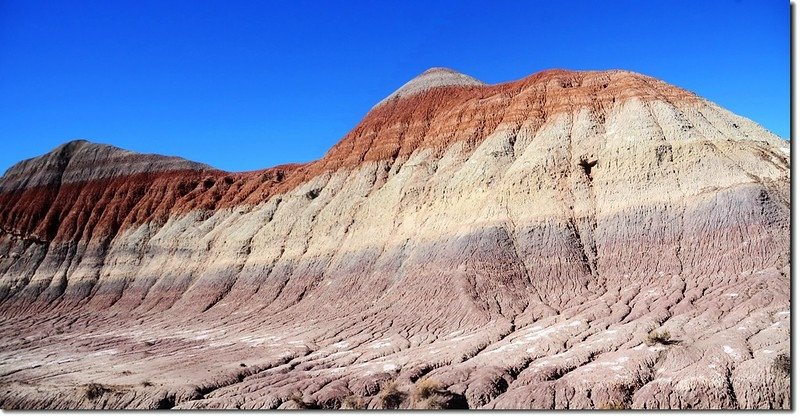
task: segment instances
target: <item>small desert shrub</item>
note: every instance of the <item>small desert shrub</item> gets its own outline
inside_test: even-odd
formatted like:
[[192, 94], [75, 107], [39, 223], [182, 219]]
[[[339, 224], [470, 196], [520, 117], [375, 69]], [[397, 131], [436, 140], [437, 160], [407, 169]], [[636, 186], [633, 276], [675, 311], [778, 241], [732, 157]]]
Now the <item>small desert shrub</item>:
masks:
[[311, 190], [306, 193], [306, 197], [310, 200], [312, 200], [318, 197], [320, 193], [321, 190], [317, 189], [312, 189], [314, 190]]
[[429, 378], [425, 378], [416, 384], [413, 395], [414, 405], [415, 408], [428, 409], [448, 409], [448, 399], [439, 383]]
[[359, 398], [355, 396], [348, 396], [343, 400], [341, 408], [344, 409], [351, 409], [355, 410], [360, 409], [364, 409], [364, 405], [363, 401]]
[[84, 395], [88, 400], [92, 401], [100, 397], [109, 390], [104, 385], [97, 383], [90, 383], [84, 387]]
[[396, 382], [392, 381], [388, 381], [383, 386], [378, 395], [383, 409], [398, 409], [407, 395], [398, 390]]
[[415, 401], [420, 401], [429, 398], [440, 391], [441, 387], [439, 383], [429, 378], [425, 378], [416, 384], [415, 389], [413, 396]]
[[784, 376], [789, 376], [791, 372], [791, 363], [790, 358], [786, 353], [781, 353], [774, 358], [772, 367], [774, 371]]
[[304, 409], [308, 408], [305, 402], [304, 402], [302, 394], [298, 392], [294, 392], [289, 399], [291, 401], [300, 409]]
[[315, 409], [319, 408], [315, 403], [311, 402], [306, 402], [303, 400], [303, 396], [301, 392], [296, 392], [292, 394], [289, 400], [293, 402], [297, 407], [299, 409]]
[[151, 381], [147, 380], [143, 381], [142, 380], [141, 385], [144, 387], [152, 387], [153, 385], [153, 383]]
[[417, 407], [422, 409], [437, 410], [448, 409], [448, 403], [446, 398], [438, 394], [435, 394], [422, 401], [417, 403]]
[[610, 401], [608, 402], [602, 403], [598, 408], [598, 409], [603, 410], [624, 410], [628, 408], [626, 404], [620, 401]]
[[645, 341], [648, 346], [653, 346], [657, 344], [667, 345], [672, 343], [671, 336], [669, 332], [665, 330], [666, 331], [659, 332], [654, 330], [647, 334], [646, 341]]

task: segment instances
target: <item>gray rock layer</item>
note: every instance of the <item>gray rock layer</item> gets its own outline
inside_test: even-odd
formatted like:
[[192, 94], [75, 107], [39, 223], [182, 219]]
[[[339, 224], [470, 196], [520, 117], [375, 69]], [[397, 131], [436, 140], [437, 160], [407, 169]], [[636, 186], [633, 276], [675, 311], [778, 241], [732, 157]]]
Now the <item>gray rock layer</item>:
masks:
[[[9, 230], [0, 231], [0, 401], [3, 408], [440, 408], [790, 408], [789, 379], [782, 362], [789, 351], [789, 145], [756, 125], [703, 100], [687, 102], [632, 97], [602, 110], [580, 107], [512, 124], [501, 123], [472, 146], [459, 140], [438, 151], [423, 147], [407, 155], [324, 171], [296, 187], [258, 203], [178, 212], [162, 222], [143, 222], [96, 240], [89, 231], [70, 240], [36, 241]], [[4, 191], [49, 184], [60, 152], [111, 152], [88, 144], [73, 144], [8, 172], [0, 183]], [[145, 159], [112, 151], [114, 163], [78, 168], [82, 180], [177, 169], [204, 170], [186, 162]], [[86, 216], [102, 218], [104, 208], [99, 206]]]

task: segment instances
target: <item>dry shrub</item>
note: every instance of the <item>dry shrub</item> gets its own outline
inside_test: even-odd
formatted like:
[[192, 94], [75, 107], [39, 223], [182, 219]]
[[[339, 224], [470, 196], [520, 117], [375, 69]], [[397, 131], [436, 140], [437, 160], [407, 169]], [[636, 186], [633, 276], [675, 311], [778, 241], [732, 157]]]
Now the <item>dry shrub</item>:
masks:
[[786, 353], [781, 353], [774, 358], [772, 367], [775, 372], [781, 375], [786, 376], [790, 376], [791, 372], [791, 363], [790, 358]]
[[355, 410], [360, 409], [365, 409], [364, 404], [362, 399], [355, 396], [348, 396], [343, 400], [341, 409], [351, 409]]
[[597, 408], [600, 410], [623, 410], [628, 409], [627, 405], [624, 403], [620, 401], [610, 401], [608, 402], [603, 403]]
[[306, 409], [308, 408], [305, 402], [301, 393], [297, 392], [295, 392], [290, 396], [289, 400], [293, 402], [299, 409]]
[[398, 390], [397, 385], [395, 381], [387, 381], [382, 387], [378, 395], [381, 403], [381, 407], [385, 409], [398, 409], [406, 397], [406, 394]]
[[307, 402], [303, 400], [303, 394], [299, 392], [295, 392], [290, 396], [289, 400], [293, 402], [298, 409], [318, 409], [320, 408], [317, 403], [311, 402]]
[[89, 383], [84, 388], [84, 395], [88, 400], [92, 401], [100, 397], [104, 394], [110, 390], [103, 385], [98, 383]]
[[447, 399], [443, 396], [438, 394], [435, 394], [422, 401], [417, 403], [417, 407], [423, 409], [437, 410], [448, 409], [448, 403]]
[[647, 336], [645, 341], [648, 346], [653, 346], [657, 344], [667, 345], [672, 343], [671, 336], [669, 332], [665, 330], [661, 332], [654, 330], [649, 332]]
[[426, 399], [441, 391], [441, 387], [439, 383], [429, 378], [425, 378], [416, 384], [414, 393], [413, 397], [415, 401], [418, 401]]
[[415, 408], [430, 409], [444, 409], [448, 408], [448, 400], [443, 391], [441, 384], [430, 378], [425, 378], [416, 384], [413, 395], [414, 404]]

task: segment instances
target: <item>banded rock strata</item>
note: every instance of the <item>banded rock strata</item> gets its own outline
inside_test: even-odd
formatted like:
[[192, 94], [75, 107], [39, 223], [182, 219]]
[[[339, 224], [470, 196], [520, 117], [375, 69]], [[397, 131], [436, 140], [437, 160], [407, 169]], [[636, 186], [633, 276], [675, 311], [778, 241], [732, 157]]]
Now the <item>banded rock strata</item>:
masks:
[[[0, 181], [0, 404], [5, 408], [255, 408], [329, 407], [614, 408], [789, 408], [789, 378], [775, 363], [789, 351], [789, 250], [790, 168], [788, 144], [752, 122], [691, 93], [646, 76], [624, 71], [584, 72], [550, 70], [516, 81], [491, 86], [447, 69], [430, 69], [385, 99], [319, 161], [235, 174], [175, 158], [137, 154], [83, 141], [70, 142], [45, 155], [13, 166]], [[396, 386], [398, 404], [391, 404], [388, 385]], [[420, 394], [420, 384], [434, 385], [433, 395]], [[653, 331], [670, 333], [659, 341], [647, 336]]]

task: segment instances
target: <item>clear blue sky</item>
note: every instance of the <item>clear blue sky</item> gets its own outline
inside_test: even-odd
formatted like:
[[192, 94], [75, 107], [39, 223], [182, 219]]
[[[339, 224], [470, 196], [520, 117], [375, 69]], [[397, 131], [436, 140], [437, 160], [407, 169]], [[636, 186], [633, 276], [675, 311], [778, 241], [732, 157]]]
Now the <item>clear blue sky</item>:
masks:
[[432, 66], [450, 67], [490, 83], [517, 79], [547, 68], [588, 69], [626, 69], [647, 74], [688, 89], [757, 122], [783, 138], [789, 138], [789, 2], [784, 0], [558, 1], [361, 1], [174, 1], [126, 0], [80, 1], [0, 0], [0, 137], [5, 144], [0, 155], [0, 173], [18, 160], [41, 154], [68, 140], [81, 138], [143, 152], [177, 155], [233, 171], [260, 169], [282, 163], [318, 159], [366, 114], [370, 107], [412, 77]]

